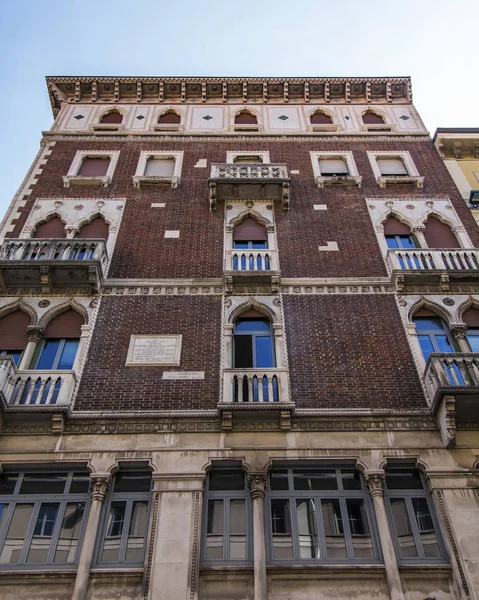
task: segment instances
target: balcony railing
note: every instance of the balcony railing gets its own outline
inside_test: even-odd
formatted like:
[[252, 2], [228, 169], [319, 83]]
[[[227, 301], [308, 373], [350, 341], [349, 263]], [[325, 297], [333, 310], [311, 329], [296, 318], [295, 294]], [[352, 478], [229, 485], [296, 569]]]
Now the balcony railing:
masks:
[[286, 164], [212, 164], [209, 182], [210, 194], [210, 208], [215, 211], [217, 200], [238, 199], [260, 199], [281, 200], [284, 210], [289, 208], [289, 191], [290, 181]]
[[278, 267], [277, 250], [241, 249], [226, 250], [225, 283], [227, 287], [227, 291], [231, 292], [233, 284], [250, 284], [271, 285], [276, 290], [280, 282], [280, 272]]
[[60, 287], [88, 287], [91, 291], [98, 292], [104, 276], [108, 260], [105, 239], [8, 239], [0, 247], [0, 270], [2, 277], [1, 285], [6, 290], [20, 286], [38, 287], [46, 291], [54, 291]]
[[428, 359], [424, 376], [426, 386], [428, 390], [430, 398], [435, 401], [441, 396], [447, 393], [452, 394], [468, 394], [479, 395], [479, 353], [431, 353]]
[[288, 373], [286, 369], [274, 368], [263, 369], [258, 368], [254, 369], [230, 369], [224, 370], [223, 389], [223, 403], [262, 403], [289, 402], [289, 396]]
[[77, 377], [72, 370], [54, 370], [50, 371], [30, 370], [18, 370], [10, 357], [0, 357], [0, 392], [5, 403], [14, 406], [49, 406], [53, 405], [64, 406], [70, 404]]
[[445, 276], [447, 280], [473, 281], [479, 278], [479, 251], [474, 249], [419, 249], [392, 249], [388, 251], [387, 258], [388, 265], [393, 273], [394, 279], [406, 282], [429, 283], [444, 280]]

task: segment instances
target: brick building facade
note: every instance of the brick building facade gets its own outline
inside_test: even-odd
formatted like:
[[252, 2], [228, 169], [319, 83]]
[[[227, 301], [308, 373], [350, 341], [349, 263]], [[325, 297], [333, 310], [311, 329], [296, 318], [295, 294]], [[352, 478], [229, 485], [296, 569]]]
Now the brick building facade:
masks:
[[1, 224], [0, 337], [1, 461], [0, 577], [2, 598], [170, 600], [300, 600], [373, 597], [379, 600], [470, 599], [478, 597], [479, 462], [479, 283], [478, 228], [413, 105], [409, 78], [345, 79], [196, 79], [47, 77], [55, 122], [42, 138], [40, 151]]

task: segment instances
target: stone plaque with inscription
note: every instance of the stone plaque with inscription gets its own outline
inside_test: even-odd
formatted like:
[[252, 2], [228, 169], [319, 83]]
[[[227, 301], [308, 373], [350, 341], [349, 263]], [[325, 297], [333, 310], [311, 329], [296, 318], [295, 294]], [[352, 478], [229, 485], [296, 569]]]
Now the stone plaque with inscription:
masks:
[[130, 341], [126, 364], [128, 366], [146, 366], [151, 365], [156, 366], [179, 365], [180, 361], [182, 337], [181, 335], [142, 335], [132, 334]]
[[165, 371], [162, 378], [165, 380], [197, 380], [204, 379], [205, 374], [204, 371], [193, 372], [191, 371]]

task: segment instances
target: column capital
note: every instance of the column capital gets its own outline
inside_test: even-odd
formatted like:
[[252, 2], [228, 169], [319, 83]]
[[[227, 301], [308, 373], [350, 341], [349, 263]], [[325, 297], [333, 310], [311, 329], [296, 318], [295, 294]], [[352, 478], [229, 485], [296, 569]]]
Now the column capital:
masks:
[[455, 340], [457, 341], [465, 339], [467, 334], [467, 326], [464, 324], [459, 324], [455, 323], [457, 324], [451, 324], [449, 328], [450, 331]]
[[43, 328], [36, 326], [28, 326], [27, 329], [27, 341], [29, 342], [33, 342], [37, 343], [42, 339], [43, 335]]
[[373, 498], [377, 496], [383, 497], [384, 493], [385, 474], [383, 470], [378, 472], [365, 473], [365, 480], [371, 496]]
[[72, 239], [76, 237], [77, 234], [78, 236], [79, 231], [80, 230], [74, 227], [67, 227], [65, 228], [66, 232], [66, 235], [68, 239]]
[[412, 228], [411, 227], [411, 232], [414, 233], [424, 233], [425, 229], [425, 226], [423, 225], [419, 225]]
[[98, 500], [102, 503], [105, 499], [111, 482], [111, 476], [108, 474], [101, 474], [95, 475], [95, 474], [90, 476], [90, 485], [91, 497], [92, 501], [94, 500]]
[[248, 482], [250, 489], [252, 498], [264, 498], [267, 479], [266, 473], [250, 473], [248, 476]]

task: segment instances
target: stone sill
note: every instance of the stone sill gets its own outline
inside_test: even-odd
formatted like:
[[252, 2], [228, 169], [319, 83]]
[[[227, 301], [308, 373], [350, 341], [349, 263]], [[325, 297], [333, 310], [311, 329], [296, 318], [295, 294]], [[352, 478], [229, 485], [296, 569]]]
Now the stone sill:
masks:
[[107, 187], [111, 183], [111, 179], [109, 175], [103, 176], [85, 176], [77, 175], [75, 176], [63, 176], [64, 187], [67, 188], [78, 185], [79, 186], [96, 186]]
[[138, 188], [144, 185], [170, 184], [172, 189], [177, 189], [179, 182], [179, 178], [174, 176], [162, 177], [164, 176], [140, 176], [136, 175], [132, 177], [134, 187]]
[[381, 189], [385, 189], [388, 185], [397, 184], [414, 184], [418, 189], [422, 189], [424, 184], [424, 176], [379, 176], [377, 179], [377, 183]]
[[362, 177], [360, 176], [353, 176], [349, 175], [339, 176], [329, 176], [325, 175], [316, 177], [316, 181], [318, 188], [323, 188], [327, 185], [351, 185], [356, 186], [359, 188], [361, 187]]

